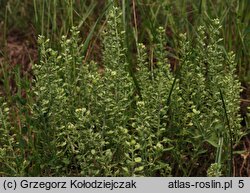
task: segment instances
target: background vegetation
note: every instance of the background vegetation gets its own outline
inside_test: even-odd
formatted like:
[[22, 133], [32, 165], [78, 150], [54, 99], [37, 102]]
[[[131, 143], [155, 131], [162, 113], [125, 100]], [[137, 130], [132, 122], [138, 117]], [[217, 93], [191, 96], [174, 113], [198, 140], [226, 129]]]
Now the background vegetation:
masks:
[[0, 83], [1, 99], [0, 122], [0, 175], [5, 176], [162, 176], [232, 176], [249, 176], [249, 118], [247, 109], [249, 105], [250, 63], [250, 4], [248, 0], [180, 0], [176, 1], [164, 0], [123, 0], [119, 1], [73, 0], [16, 1], [12, 0], [2, 0], [0, 4]]

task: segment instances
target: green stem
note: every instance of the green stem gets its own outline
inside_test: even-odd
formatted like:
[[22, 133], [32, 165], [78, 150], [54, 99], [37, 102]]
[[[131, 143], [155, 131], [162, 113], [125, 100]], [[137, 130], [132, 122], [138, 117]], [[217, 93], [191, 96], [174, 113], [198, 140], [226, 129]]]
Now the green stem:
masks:
[[220, 88], [220, 94], [223, 105], [224, 112], [226, 117], [227, 123], [229, 130], [230, 150], [229, 149], [230, 153], [230, 162], [229, 166], [230, 164], [229, 171], [229, 176], [232, 176], [233, 159], [233, 144], [232, 137], [232, 133], [229, 120], [226, 107], [222, 91]]

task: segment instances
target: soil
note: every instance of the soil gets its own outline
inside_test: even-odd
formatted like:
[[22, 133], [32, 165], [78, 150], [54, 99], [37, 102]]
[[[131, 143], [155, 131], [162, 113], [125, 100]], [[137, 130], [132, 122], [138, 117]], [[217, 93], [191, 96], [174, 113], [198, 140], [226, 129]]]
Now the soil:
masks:
[[[35, 33], [31, 30], [26, 30], [30, 32], [28, 33], [23, 33], [17, 30], [12, 30], [7, 36], [6, 41], [2, 43], [4, 48], [0, 51], [4, 53], [0, 56], [0, 60], [1, 68], [3, 65], [8, 74], [9, 80], [10, 78], [10, 83], [11, 91], [15, 93], [16, 87], [16, 86], [14, 82], [14, 75], [15, 77], [14, 70], [18, 67], [20, 67], [21, 77], [25, 77], [31, 80], [32, 76], [32, 64], [36, 63], [38, 58], [36, 39]], [[0, 88], [3, 84], [2, 77], [3, 77], [3, 73], [0, 67]], [[0, 40], [3, 40], [3, 35], [2, 37], [0, 33]], [[5, 91], [1, 88], [0, 91]]]

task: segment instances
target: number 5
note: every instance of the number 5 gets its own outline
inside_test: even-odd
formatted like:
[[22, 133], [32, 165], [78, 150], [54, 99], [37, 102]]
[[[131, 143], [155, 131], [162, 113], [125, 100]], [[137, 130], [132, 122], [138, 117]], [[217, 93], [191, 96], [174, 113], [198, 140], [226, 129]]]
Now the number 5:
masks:
[[244, 180], [239, 180], [238, 185], [239, 188], [243, 188], [244, 186]]

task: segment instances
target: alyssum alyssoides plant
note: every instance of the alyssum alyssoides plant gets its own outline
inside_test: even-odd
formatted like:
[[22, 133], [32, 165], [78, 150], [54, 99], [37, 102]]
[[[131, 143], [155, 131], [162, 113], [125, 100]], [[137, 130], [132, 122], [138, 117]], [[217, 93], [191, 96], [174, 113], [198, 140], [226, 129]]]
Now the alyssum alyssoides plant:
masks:
[[[95, 62], [83, 64], [81, 45], [78, 45], [78, 31], [73, 27], [71, 31], [71, 38], [62, 37], [60, 49], [56, 51], [48, 47], [49, 41], [39, 36], [40, 52], [40, 63], [34, 66], [35, 81], [34, 92], [36, 98], [32, 109], [34, 128], [36, 135], [37, 158], [41, 163], [40, 172], [52, 175], [110, 176], [133, 176], [138, 175], [153, 176], [158, 173], [162, 175], [170, 175], [170, 167], [161, 161], [167, 139], [163, 137], [164, 131], [159, 115], [153, 118], [160, 108], [164, 109], [166, 105], [161, 106], [163, 99], [157, 103], [158, 98], [157, 93], [162, 96], [166, 91], [162, 83], [154, 94], [153, 99], [141, 101], [135, 94], [135, 89], [133, 79], [129, 74], [124, 47], [124, 33], [121, 24], [121, 11], [117, 8], [113, 7], [107, 16], [107, 25], [103, 35], [103, 53], [104, 73], [100, 74]], [[142, 55], [138, 57], [139, 64], [144, 62], [145, 54], [142, 48]], [[159, 70], [155, 86], [163, 75]], [[143, 92], [143, 96], [148, 97], [146, 87]], [[147, 66], [140, 66], [145, 70]], [[142, 76], [148, 76], [148, 72]], [[143, 122], [145, 117], [147, 121]]]
[[21, 166], [16, 163], [13, 163], [13, 159], [14, 161], [18, 155], [19, 157], [19, 153], [17, 153], [15, 149], [16, 143], [15, 139], [16, 137], [15, 133], [13, 131], [16, 129], [11, 125], [10, 116], [9, 118], [10, 110], [8, 104], [4, 101], [3, 97], [0, 97], [0, 147], [0, 174], [1, 176], [10, 173], [16, 172], [15, 169], [18, 169], [14, 166]]
[[[208, 174], [213, 176], [223, 175], [232, 175], [233, 146], [238, 143], [243, 134], [241, 130], [239, 112], [239, 102], [240, 84], [235, 75], [236, 64], [232, 53], [225, 53], [220, 44], [222, 40], [219, 33], [220, 27], [219, 20], [215, 19], [211, 23], [206, 30], [202, 25], [198, 30], [198, 34], [192, 45], [187, 39], [185, 35], [181, 35], [181, 42], [180, 61], [181, 65], [178, 77], [180, 83], [176, 85], [181, 91], [177, 94], [182, 98], [176, 107], [180, 116], [173, 122], [178, 124], [179, 131], [181, 138], [176, 144], [177, 150], [177, 157], [189, 160], [180, 167], [185, 174], [190, 175], [193, 169], [198, 169], [208, 164], [207, 160], [211, 161], [211, 157], [215, 159], [215, 164], [211, 165], [212, 170], [209, 169]], [[217, 153], [212, 153], [214, 147]], [[182, 145], [186, 146], [184, 150]]]
[[[150, 124], [151, 136], [161, 134], [155, 140], [164, 139], [161, 143], [165, 148], [164, 158], [162, 157], [161, 161], [165, 160], [171, 166], [173, 175], [178, 176], [206, 175], [206, 169], [209, 176], [232, 175], [233, 146], [238, 143], [240, 139], [244, 134], [240, 129], [239, 102], [240, 84], [235, 75], [236, 63], [235, 65], [233, 53], [225, 53], [223, 49], [220, 45], [221, 40], [219, 31], [220, 29], [219, 20], [216, 19], [211, 22], [207, 32], [203, 26], [198, 29], [198, 33], [193, 43], [187, 40], [185, 34], [180, 34], [180, 67], [176, 72], [175, 77], [170, 73], [169, 66], [166, 60], [166, 53], [163, 48], [164, 42], [163, 33], [158, 33], [157, 38], [160, 43], [156, 44], [155, 53], [156, 65], [152, 67], [147, 61], [145, 47], [141, 44], [138, 45], [138, 65], [139, 69], [137, 75], [140, 85], [142, 96], [142, 101], [138, 101], [137, 112], [140, 112], [141, 107], [146, 107], [136, 120], [141, 120], [144, 126], [157, 120], [156, 124]], [[144, 128], [144, 133], [148, 130]], [[148, 114], [148, 116], [142, 116]]]
[[70, 38], [62, 37], [61, 47], [56, 51], [48, 47], [49, 42], [42, 37], [39, 38], [40, 56], [40, 62], [34, 66], [35, 81], [33, 91], [36, 99], [32, 105], [33, 127], [35, 135], [34, 145], [36, 149], [34, 154], [39, 163], [36, 168], [41, 174], [58, 175], [99, 176], [167, 176], [171, 175], [180, 176], [205, 175], [208, 169], [208, 175], [230, 175], [233, 145], [237, 143], [243, 134], [240, 130], [238, 110], [240, 86], [234, 74], [235, 66], [232, 53], [226, 54], [220, 46], [219, 25], [217, 20], [212, 21], [208, 32], [203, 27], [199, 28], [195, 44], [191, 44], [183, 34], [180, 39], [180, 68], [175, 75], [171, 71], [167, 59], [167, 53], [164, 48], [166, 42], [163, 28], [158, 29], [154, 51], [156, 60], [156, 64], [151, 64], [147, 56], [147, 47], [142, 44], [137, 44], [137, 67], [135, 75], [139, 85], [141, 96], [137, 96], [136, 88], [129, 72], [124, 41], [124, 33], [122, 26], [122, 14], [119, 8], [113, 7], [108, 11], [106, 27], [102, 35], [103, 39], [103, 61], [104, 69], [103, 73], [98, 73], [98, 66], [95, 62], [83, 63], [82, 46], [78, 44], [79, 40], [77, 28], [72, 28]]

